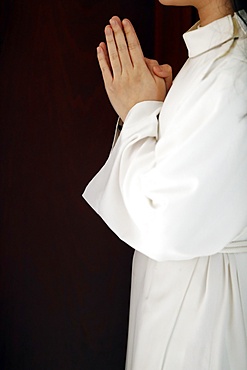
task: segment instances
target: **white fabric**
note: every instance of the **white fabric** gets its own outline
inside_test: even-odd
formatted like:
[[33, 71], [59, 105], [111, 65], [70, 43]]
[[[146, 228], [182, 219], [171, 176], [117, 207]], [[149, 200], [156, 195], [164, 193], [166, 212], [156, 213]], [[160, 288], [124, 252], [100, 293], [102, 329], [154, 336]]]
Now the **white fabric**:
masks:
[[[176, 79], [164, 103], [156, 102], [143, 102], [136, 105], [129, 113], [120, 134], [115, 135], [115, 144], [105, 165], [87, 187], [84, 197], [117, 235], [136, 250], [133, 261], [129, 329], [126, 370], [247, 370], [247, 253], [240, 253], [247, 240], [247, 44], [246, 35], [237, 16], [229, 16], [200, 28], [194, 27], [184, 36], [190, 57]], [[229, 254], [224, 247], [231, 248]]]
[[227, 245], [224, 249], [221, 250], [220, 253], [247, 253], [247, 240], [236, 240], [238, 241], [233, 241]]
[[[247, 41], [246, 34], [240, 26], [237, 17], [228, 16], [201, 28], [194, 27], [184, 37], [191, 56], [177, 77], [164, 103], [151, 101], [139, 103], [130, 110], [120, 135], [105, 165], [94, 178], [86, 189], [83, 196], [116, 234], [124, 241], [138, 251], [158, 261], [171, 260], [184, 260], [217, 253], [238, 236], [247, 225], [247, 69]], [[247, 230], [241, 239], [247, 239]]]
[[247, 370], [247, 299], [246, 278], [247, 253], [231, 254], [218, 253], [212, 256], [197, 258], [185, 261], [171, 261], [157, 262], [136, 251], [133, 262], [128, 346], [126, 365], [126, 370]]

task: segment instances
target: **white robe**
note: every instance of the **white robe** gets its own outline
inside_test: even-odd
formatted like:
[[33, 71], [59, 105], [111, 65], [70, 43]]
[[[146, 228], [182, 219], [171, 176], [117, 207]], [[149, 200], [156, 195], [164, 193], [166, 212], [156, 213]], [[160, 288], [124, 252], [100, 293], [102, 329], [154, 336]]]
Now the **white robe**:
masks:
[[189, 53], [189, 58], [175, 80], [164, 102], [147, 101], [139, 103], [132, 108], [127, 116], [120, 134], [105, 165], [89, 184], [83, 195], [86, 200], [120, 238], [136, 250], [133, 269], [128, 347], [126, 370], [247, 370], [247, 253], [220, 253], [229, 243], [247, 239], [247, 40], [246, 29], [238, 17], [226, 16], [204, 27], [194, 26], [184, 37]]

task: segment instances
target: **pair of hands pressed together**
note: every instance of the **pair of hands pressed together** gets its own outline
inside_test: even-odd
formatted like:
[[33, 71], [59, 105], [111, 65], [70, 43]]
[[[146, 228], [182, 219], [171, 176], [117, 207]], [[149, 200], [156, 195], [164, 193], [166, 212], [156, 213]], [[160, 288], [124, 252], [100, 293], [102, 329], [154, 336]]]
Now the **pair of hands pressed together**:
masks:
[[150, 100], [155, 101], [163, 101], [172, 83], [172, 73], [170, 65], [159, 66], [157, 61], [148, 59], [144, 57], [140, 44], [134, 29], [129, 20], [125, 19], [122, 22], [116, 15], [110, 19], [110, 25], [105, 26], [105, 31], [106, 43], [101, 42], [97, 49], [97, 55], [107, 94], [113, 107], [120, 118], [124, 121], [130, 109], [137, 103]]

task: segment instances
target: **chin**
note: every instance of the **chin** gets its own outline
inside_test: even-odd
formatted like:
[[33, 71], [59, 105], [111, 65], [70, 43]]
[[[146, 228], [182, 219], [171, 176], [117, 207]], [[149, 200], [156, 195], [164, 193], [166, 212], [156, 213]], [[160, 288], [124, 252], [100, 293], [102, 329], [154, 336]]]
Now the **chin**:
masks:
[[189, 6], [193, 5], [192, 2], [193, 1], [179, 0], [159, 0], [160, 3], [164, 5], [177, 6]]

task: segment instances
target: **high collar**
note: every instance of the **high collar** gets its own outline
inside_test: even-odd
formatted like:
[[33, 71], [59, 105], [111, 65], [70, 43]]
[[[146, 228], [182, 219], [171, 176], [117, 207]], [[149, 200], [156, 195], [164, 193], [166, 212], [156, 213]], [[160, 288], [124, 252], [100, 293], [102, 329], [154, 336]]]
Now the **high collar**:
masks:
[[189, 57], [195, 57], [199, 55], [217, 47], [231, 40], [241, 37], [246, 37], [246, 34], [241, 26], [241, 22], [236, 14], [233, 16], [229, 15], [219, 19], [205, 26], [200, 27], [200, 22], [198, 22], [187, 32], [183, 35], [188, 51]]

